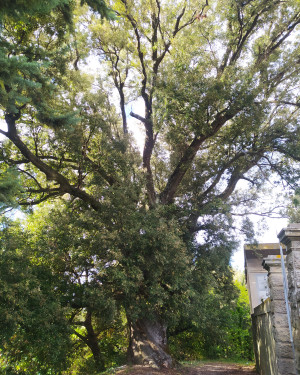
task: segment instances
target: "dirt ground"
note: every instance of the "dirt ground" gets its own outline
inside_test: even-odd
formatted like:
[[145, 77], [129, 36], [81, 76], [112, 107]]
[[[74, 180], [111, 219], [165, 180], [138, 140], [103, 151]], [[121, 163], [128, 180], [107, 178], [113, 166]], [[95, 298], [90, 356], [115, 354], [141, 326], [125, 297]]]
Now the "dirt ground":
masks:
[[257, 375], [252, 365], [252, 367], [233, 364], [221, 363], [207, 363], [194, 366], [183, 367], [179, 369], [156, 370], [149, 368], [137, 366], [131, 367], [126, 367], [122, 369], [115, 372], [116, 375], [155, 375], [159, 374], [164, 375], [232, 375]]

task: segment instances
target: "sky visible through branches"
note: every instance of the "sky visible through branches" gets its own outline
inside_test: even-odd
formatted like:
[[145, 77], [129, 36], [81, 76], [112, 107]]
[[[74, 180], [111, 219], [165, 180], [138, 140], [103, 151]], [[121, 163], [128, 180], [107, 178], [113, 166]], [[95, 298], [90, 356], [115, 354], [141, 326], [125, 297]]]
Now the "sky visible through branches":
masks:
[[[270, 196], [263, 196], [265, 210], [261, 210], [261, 202], [258, 203], [256, 208], [251, 210], [252, 214], [249, 215], [250, 220], [254, 223], [254, 226], [256, 235], [255, 239], [260, 243], [273, 243], [277, 242], [277, 235], [282, 228], [286, 227], [288, 222], [287, 218], [283, 217], [279, 214], [268, 214], [268, 210], [277, 205], [273, 203], [282, 200], [277, 204], [282, 208], [289, 203], [283, 198], [279, 198], [283, 196], [285, 190], [284, 186], [280, 185], [275, 188], [272, 185], [269, 189]], [[128, 125], [129, 131], [133, 133], [138, 148], [142, 154], [144, 142], [144, 135], [142, 125], [140, 122], [129, 115], [131, 109], [135, 114], [143, 115], [143, 102], [138, 100], [127, 105], [128, 119]], [[240, 242], [238, 250], [233, 254], [231, 262], [233, 268], [243, 271], [244, 267], [244, 244], [247, 242], [236, 232]], [[97, 72], [97, 62], [92, 58], [87, 66], [87, 70]], [[238, 213], [236, 217], [235, 224], [238, 228], [241, 224], [241, 219], [244, 215]], [[5, 131], [8, 129], [4, 120], [0, 119], [0, 128]], [[239, 182], [237, 189], [247, 189], [245, 182]], [[13, 215], [17, 218], [22, 216], [21, 212], [16, 210]], [[0, 142], [6, 138], [0, 134]], [[266, 212], [266, 215], [259, 215], [259, 212]], [[1, 112], [1, 117], [4, 115]]]
[[[287, 226], [288, 221], [289, 220], [280, 213], [285, 210], [286, 206], [289, 203], [285, 197], [284, 199], [285, 187], [281, 184], [275, 187], [271, 182], [268, 190], [268, 194], [261, 198], [256, 207], [250, 210], [252, 214], [248, 215], [254, 226], [256, 235], [255, 238], [259, 243], [273, 243], [277, 242], [277, 235], [281, 229]], [[140, 152], [142, 153], [144, 142], [144, 136], [142, 124], [137, 120], [132, 117], [128, 116], [128, 128], [133, 134]], [[246, 242], [238, 231], [236, 231], [239, 241], [239, 246], [237, 251], [233, 255], [231, 261], [232, 267], [241, 271], [244, 269], [244, 245]], [[144, 109], [142, 100], [138, 100], [128, 105], [128, 114], [132, 111], [137, 114], [142, 116], [144, 115], [143, 111]], [[236, 227], [239, 228], [244, 214], [237, 212], [235, 223]], [[240, 181], [237, 186], [237, 190], [247, 190], [248, 187], [245, 181]]]
[[[288, 222], [287, 218], [282, 214], [285, 210], [289, 202], [284, 196], [286, 189], [283, 183], [277, 186], [270, 182], [266, 195], [261, 196], [255, 207], [249, 210], [250, 214], [247, 215], [254, 225], [255, 233], [255, 240], [261, 243], [273, 243], [277, 242], [277, 235], [281, 229], [287, 226]], [[142, 155], [145, 140], [145, 136], [142, 123], [129, 115], [131, 111], [138, 115], [144, 116], [144, 104], [141, 98], [129, 102], [126, 106], [126, 111], [128, 118], [128, 128], [135, 138], [137, 147]], [[243, 216], [245, 218], [245, 214], [237, 210], [234, 225], [237, 228], [236, 233], [239, 243], [238, 250], [233, 254], [231, 262], [233, 268], [243, 271], [244, 267], [244, 245], [246, 242], [239, 232]], [[97, 56], [91, 55], [84, 62], [80, 63], [85, 71], [97, 77], [101, 74], [100, 64]], [[248, 186], [244, 181], [239, 181], [236, 191], [247, 191]], [[7, 127], [4, 119], [4, 114], [0, 112], [0, 129], [7, 131]], [[16, 209], [13, 214], [14, 217], [22, 217], [23, 214]], [[118, 94], [112, 92], [112, 100], [118, 102]], [[0, 142], [6, 138], [0, 134]]]

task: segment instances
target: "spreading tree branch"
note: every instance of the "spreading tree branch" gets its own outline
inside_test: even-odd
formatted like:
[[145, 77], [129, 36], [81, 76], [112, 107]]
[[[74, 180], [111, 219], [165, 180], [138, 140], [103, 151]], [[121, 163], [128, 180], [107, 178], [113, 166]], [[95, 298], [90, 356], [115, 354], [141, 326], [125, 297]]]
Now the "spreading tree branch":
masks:
[[71, 329], [74, 334], [84, 342], [87, 344], [88, 340], [87, 337], [82, 335], [74, 329]]
[[16, 121], [20, 118], [20, 114], [12, 114], [8, 113], [4, 116], [8, 127], [8, 131], [4, 133], [13, 143], [19, 150], [25, 158], [29, 160], [32, 164], [45, 174], [47, 179], [55, 181], [60, 185], [60, 193], [68, 193], [73, 196], [77, 197], [89, 204], [96, 210], [101, 210], [102, 206], [100, 202], [84, 191], [78, 188], [71, 185], [67, 178], [62, 175], [31, 152], [18, 135], [16, 127]]
[[226, 169], [225, 166], [220, 170], [217, 176], [208, 189], [202, 194], [199, 196], [198, 203], [194, 205], [193, 209], [193, 213], [189, 216], [189, 232], [192, 234], [198, 231], [199, 227], [197, 223], [199, 215], [203, 208], [211, 203], [211, 200], [204, 201], [210, 191], [211, 192], [216, 186], [218, 182], [220, 182], [221, 178], [226, 170], [242, 157], [245, 157], [245, 160], [242, 165], [238, 163], [233, 169], [225, 187], [221, 193], [215, 195], [213, 199], [219, 200], [226, 201], [230, 196], [233, 192], [237, 184], [240, 180], [245, 178], [244, 176], [252, 167], [256, 165], [263, 156], [263, 150], [261, 150], [255, 154], [255, 156], [251, 157], [246, 160], [247, 154], [245, 153], [239, 153], [226, 164]]
[[234, 117], [238, 113], [240, 109], [227, 109], [227, 110], [220, 112], [216, 115], [215, 120], [211, 124], [210, 129], [211, 129], [209, 134], [194, 138], [192, 142], [186, 150], [183, 155], [173, 172], [168, 181], [165, 188], [161, 194], [160, 199], [162, 204], [167, 204], [171, 203], [176, 193], [181, 182], [189, 168], [190, 168], [195, 157], [202, 144], [209, 138], [216, 134], [226, 122]]
[[50, 194], [48, 194], [39, 199], [30, 201], [26, 200], [27, 201], [20, 201], [17, 203], [21, 206], [30, 206], [37, 205], [48, 200], [48, 199], [57, 197], [62, 195], [64, 193], [58, 192], [54, 192]]
[[300, 25], [300, 13], [297, 13], [289, 23], [284, 30], [282, 30], [275, 36], [272, 39], [268, 46], [260, 53], [258, 57], [255, 65], [258, 66], [264, 61], [268, 59], [273, 52], [280, 47], [285, 40], [290, 36], [292, 32], [299, 23]]

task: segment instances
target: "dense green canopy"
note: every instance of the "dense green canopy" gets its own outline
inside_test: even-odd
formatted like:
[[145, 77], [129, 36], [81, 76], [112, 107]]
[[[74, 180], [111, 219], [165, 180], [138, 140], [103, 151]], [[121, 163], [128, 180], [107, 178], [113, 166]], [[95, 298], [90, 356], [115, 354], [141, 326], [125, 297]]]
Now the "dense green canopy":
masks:
[[[7, 129], [1, 126], [1, 172], [9, 176], [18, 173], [17, 183], [0, 181], [0, 196], [5, 205], [18, 205], [26, 210], [47, 201], [56, 203], [45, 215], [36, 233], [26, 234], [33, 242], [29, 245], [36, 259], [43, 258], [42, 265], [62, 283], [52, 288], [62, 294], [57, 303], [73, 311], [69, 323], [84, 327], [86, 334], [79, 330], [75, 334], [89, 346], [101, 370], [105, 365], [99, 346], [100, 331], [115, 323], [115, 316], [122, 315], [130, 330], [129, 353], [134, 362], [168, 367], [174, 365], [166, 349], [166, 333], [175, 332], [177, 327], [204, 326], [200, 316], [194, 322], [195, 311], [210, 305], [207, 298], [221, 288], [227, 289], [227, 301], [231, 299], [229, 259], [236, 242], [231, 238], [233, 204], [254, 200], [256, 195], [241, 196], [235, 189], [242, 179], [255, 193], [273, 173], [294, 189], [299, 179], [299, 41], [300, 1], [249, 0], [175, 1], [145, 0], [87, 1], [77, 2], [53, 0], [45, 3], [16, 1], [14, 6], [5, 2], [0, 8], [0, 106]], [[144, 151], [139, 152], [129, 128], [138, 122], [144, 127]], [[143, 113], [130, 110], [132, 103], [142, 103]], [[153, 331], [159, 332], [157, 340], [153, 339]]]

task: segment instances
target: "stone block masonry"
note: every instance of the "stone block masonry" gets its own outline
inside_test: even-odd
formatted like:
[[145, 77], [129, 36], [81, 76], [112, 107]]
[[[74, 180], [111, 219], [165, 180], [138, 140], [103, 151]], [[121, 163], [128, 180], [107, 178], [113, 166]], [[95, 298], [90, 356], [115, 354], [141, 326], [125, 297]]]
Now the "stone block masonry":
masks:
[[284, 293], [283, 280], [281, 265], [281, 258], [277, 255], [270, 255], [264, 259], [263, 266], [268, 272], [268, 282], [271, 296], [255, 308], [252, 317], [253, 335], [257, 369], [260, 375], [296, 375], [294, 355], [290, 338], [286, 306]]
[[268, 270], [268, 282], [270, 290], [270, 309], [273, 332], [273, 336], [275, 341], [275, 352], [277, 368], [277, 375], [294, 375], [296, 374], [294, 362], [294, 355], [290, 338], [289, 333], [287, 312], [284, 294], [283, 278], [281, 264], [281, 260], [280, 256], [274, 255], [270, 255], [264, 259], [263, 264], [264, 268]]
[[286, 228], [282, 229], [278, 236], [279, 240], [286, 245], [287, 251], [287, 261], [288, 281], [289, 295], [288, 296], [290, 305], [292, 326], [294, 342], [295, 352], [295, 358], [296, 374], [300, 375], [300, 303], [300, 223], [293, 223]]
[[252, 319], [253, 340], [254, 344], [254, 350], [256, 362], [256, 366], [257, 370], [260, 375], [278, 375], [278, 369], [276, 357], [276, 350], [275, 339], [273, 331], [273, 323], [271, 309], [271, 302], [270, 298], [268, 298], [258, 306], [254, 309], [254, 313], [251, 315]]

